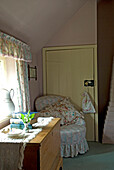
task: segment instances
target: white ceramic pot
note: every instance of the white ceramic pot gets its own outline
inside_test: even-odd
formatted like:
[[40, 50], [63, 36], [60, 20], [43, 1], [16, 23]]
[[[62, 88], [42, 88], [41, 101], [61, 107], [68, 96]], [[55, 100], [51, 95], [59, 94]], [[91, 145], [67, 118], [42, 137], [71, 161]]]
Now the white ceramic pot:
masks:
[[[9, 92], [7, 89], [1, 89], [0, 92], [0, 112], [1, 114], [5, 114], [5, 116], [10, 116], [12, 112], [14, 112], [15, 111], [15, 107], [13, 102], [12, 99], [14, 94], [14, 90], [12, 88]], [[13, 92], [13, 94], [11, 97], [11, 93]]]

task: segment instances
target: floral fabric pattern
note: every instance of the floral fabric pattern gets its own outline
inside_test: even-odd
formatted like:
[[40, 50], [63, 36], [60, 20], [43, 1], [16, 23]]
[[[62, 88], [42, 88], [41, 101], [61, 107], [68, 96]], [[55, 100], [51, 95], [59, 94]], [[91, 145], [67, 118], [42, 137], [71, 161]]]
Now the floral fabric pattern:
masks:
[[6, 57], [13, 57], [15, 60], [16, 65], [17, 81], [17, 94], [18, 106], [16, 106], [17, 110], [15, 111], [26, 111], [30, 109], [30, 99], [29, 92], [28, 75], [28, 69], [27, 62], [31, 62], [32, 60], [31, 52], [30, 51], [30, 47], [26, 44], [22, 42], [11, 36], [4, 33], [0, 32], [0, 55]]
[[48, 116], [46, 117], [50, 116], [57, 117], [61, 118], [61, 125], [66, 125], [76, 123], [78, 121], [79, 123], [79, 120], [77, 119], [83, 118], [83, 115], [78, 112], [72, 104], [68, 98], [64, 98], [63, 100], [59, 100], [59, 101], [47, 107], [43, 110], [39, 112], [39, 116]]
[[[64, 157], [74, 157], [78, 155], [79, 153], [82, 154], [83, 154], [89, 150], [88, 144], [86, 140], [86, 128], [85, 124], [84, 117], [83, 113], [78, 112], [70, 100], [71, 99], [64, 97], [62, 99], [61, 96], [51, 96], [51, 99], [50, 96], [42, 96], [42, 97], [37, 98], [35, 103], [37, 106], [39, 102], [40, 106], [40, 107], [37, 108], [41, 111], [35, 116], [53, 117], [57, 117], [61, 118], [61, 122], [60, 122], [62, 126], [60, 127], [61, 145], [61, 156]], [[60, 97], [60, 98], [57, 99], [56, 97]], [[55, 97], [56, 99], [53, 98]], [[49, 99], [47, 98], [49, 97]]]
[[44, 109], [48, 106], [53, 104], [59, 101], [60, 100], [62, 100], [66, 97], [53, 95], [49, 95], [47, 96], [43, 96], [39, 98], [39, 96], [36, 100], [35, 103], [35, 107], [37, 111], [43, 110]]
[[17, 93], [18, 107], [18, 111], [22, 111], [25, 112], [29, 110], [30, 110], [30, 100], [29, 91], [28, 74], [27, 63], [23, 61], [19, 60], [16, 60], [17, 77]]
[[82, 125], [72, 124], [71, 125], [65, 126], [61, 126], [60, 134], [61, 138], [61, 156], [64, 157], [74, 157], [78, 155], [79, 154], [83, 154], [89, 150], [89, 147], [85, 137], [86, 131], [86, 127]]
[[82, 105], [82, 109], [84, 113], [95, 113], [96, 112], [93, 104], [92, 105], [92, 100], [90, 98], [89, 94], [86, 92], [84, 92], [83, 96]]
[[20, 41], [13, 37], [2, 32], [0, 32], [0, 55], [3, 56], [9, 57], [7, 56], [14, 57], [16, 59], [23, 60], [27, 62], [31, 62], [32, 60], [32, 56], [30, 51], [30, 47], [26, 44]]

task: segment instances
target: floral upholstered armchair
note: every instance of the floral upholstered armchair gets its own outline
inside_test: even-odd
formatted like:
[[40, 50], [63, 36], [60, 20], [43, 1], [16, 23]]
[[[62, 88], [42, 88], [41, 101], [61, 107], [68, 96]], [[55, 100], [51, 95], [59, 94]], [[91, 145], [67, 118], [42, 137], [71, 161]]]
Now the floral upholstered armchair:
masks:
[[67, 97], [60, 96], [54, 95], [49, 95], [45, 96], [39, 97], [35, 100], [35, 107], [38, 114], [36, 114], [36, 118], [40, 116], [47, 117], [57, 117], [61, 118], [60, 125], [61, 125], [60, 129], [61, 141], [61, 156], [64, 157], [73, 157], [78, 155], [78, 153], [83, 154], [89, 149], [88, 146], [85, 136], [86, 136], [86, 128], [83, 113], [81, 113], [78, 111], [76, 109], [69, 98]]

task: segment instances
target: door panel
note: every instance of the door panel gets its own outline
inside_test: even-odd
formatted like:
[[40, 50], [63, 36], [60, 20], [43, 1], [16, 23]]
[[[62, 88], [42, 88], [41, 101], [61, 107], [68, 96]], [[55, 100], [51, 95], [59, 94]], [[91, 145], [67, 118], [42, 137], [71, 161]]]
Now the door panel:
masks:
[[[84, 84], [84, 80], [94, 80], [94, 52], [93, 48], [72, 48], [74, 49], [48, 50], [46, 51], [45, 55], [46, 75], [46, 94], [53, 94], [67, 96], [71, 98], [77, 109], [81, 110], [82, 96], [83, 92], [85, 91], [89, 92], [89, 93], [93, 100], [94, 102], [95, 94], [95, 88], [93, 87], [85, 87]], [[95, 122], [95, 118], [94, 114], [88, 113], [90, 114], [85, 114], [85, 118], [87, 130], [87, 140], [92, 141], [94, 141], [95, 136], [94, 131], [95, 133], [95, 126], [94, 128]]]

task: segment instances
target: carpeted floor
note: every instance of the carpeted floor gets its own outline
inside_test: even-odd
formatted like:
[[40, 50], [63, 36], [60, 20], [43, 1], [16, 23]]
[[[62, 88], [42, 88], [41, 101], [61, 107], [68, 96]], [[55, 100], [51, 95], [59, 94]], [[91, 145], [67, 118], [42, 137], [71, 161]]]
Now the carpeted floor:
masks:
[[114, 145], [104, 144], [103, 144], [96, 142], [88, 142], [89, 147], [89, 151], [83, 155], [78, 155], [77, 157], [73, 158], [64, 158], [63, 161], [63, 170], [114, 170]]

